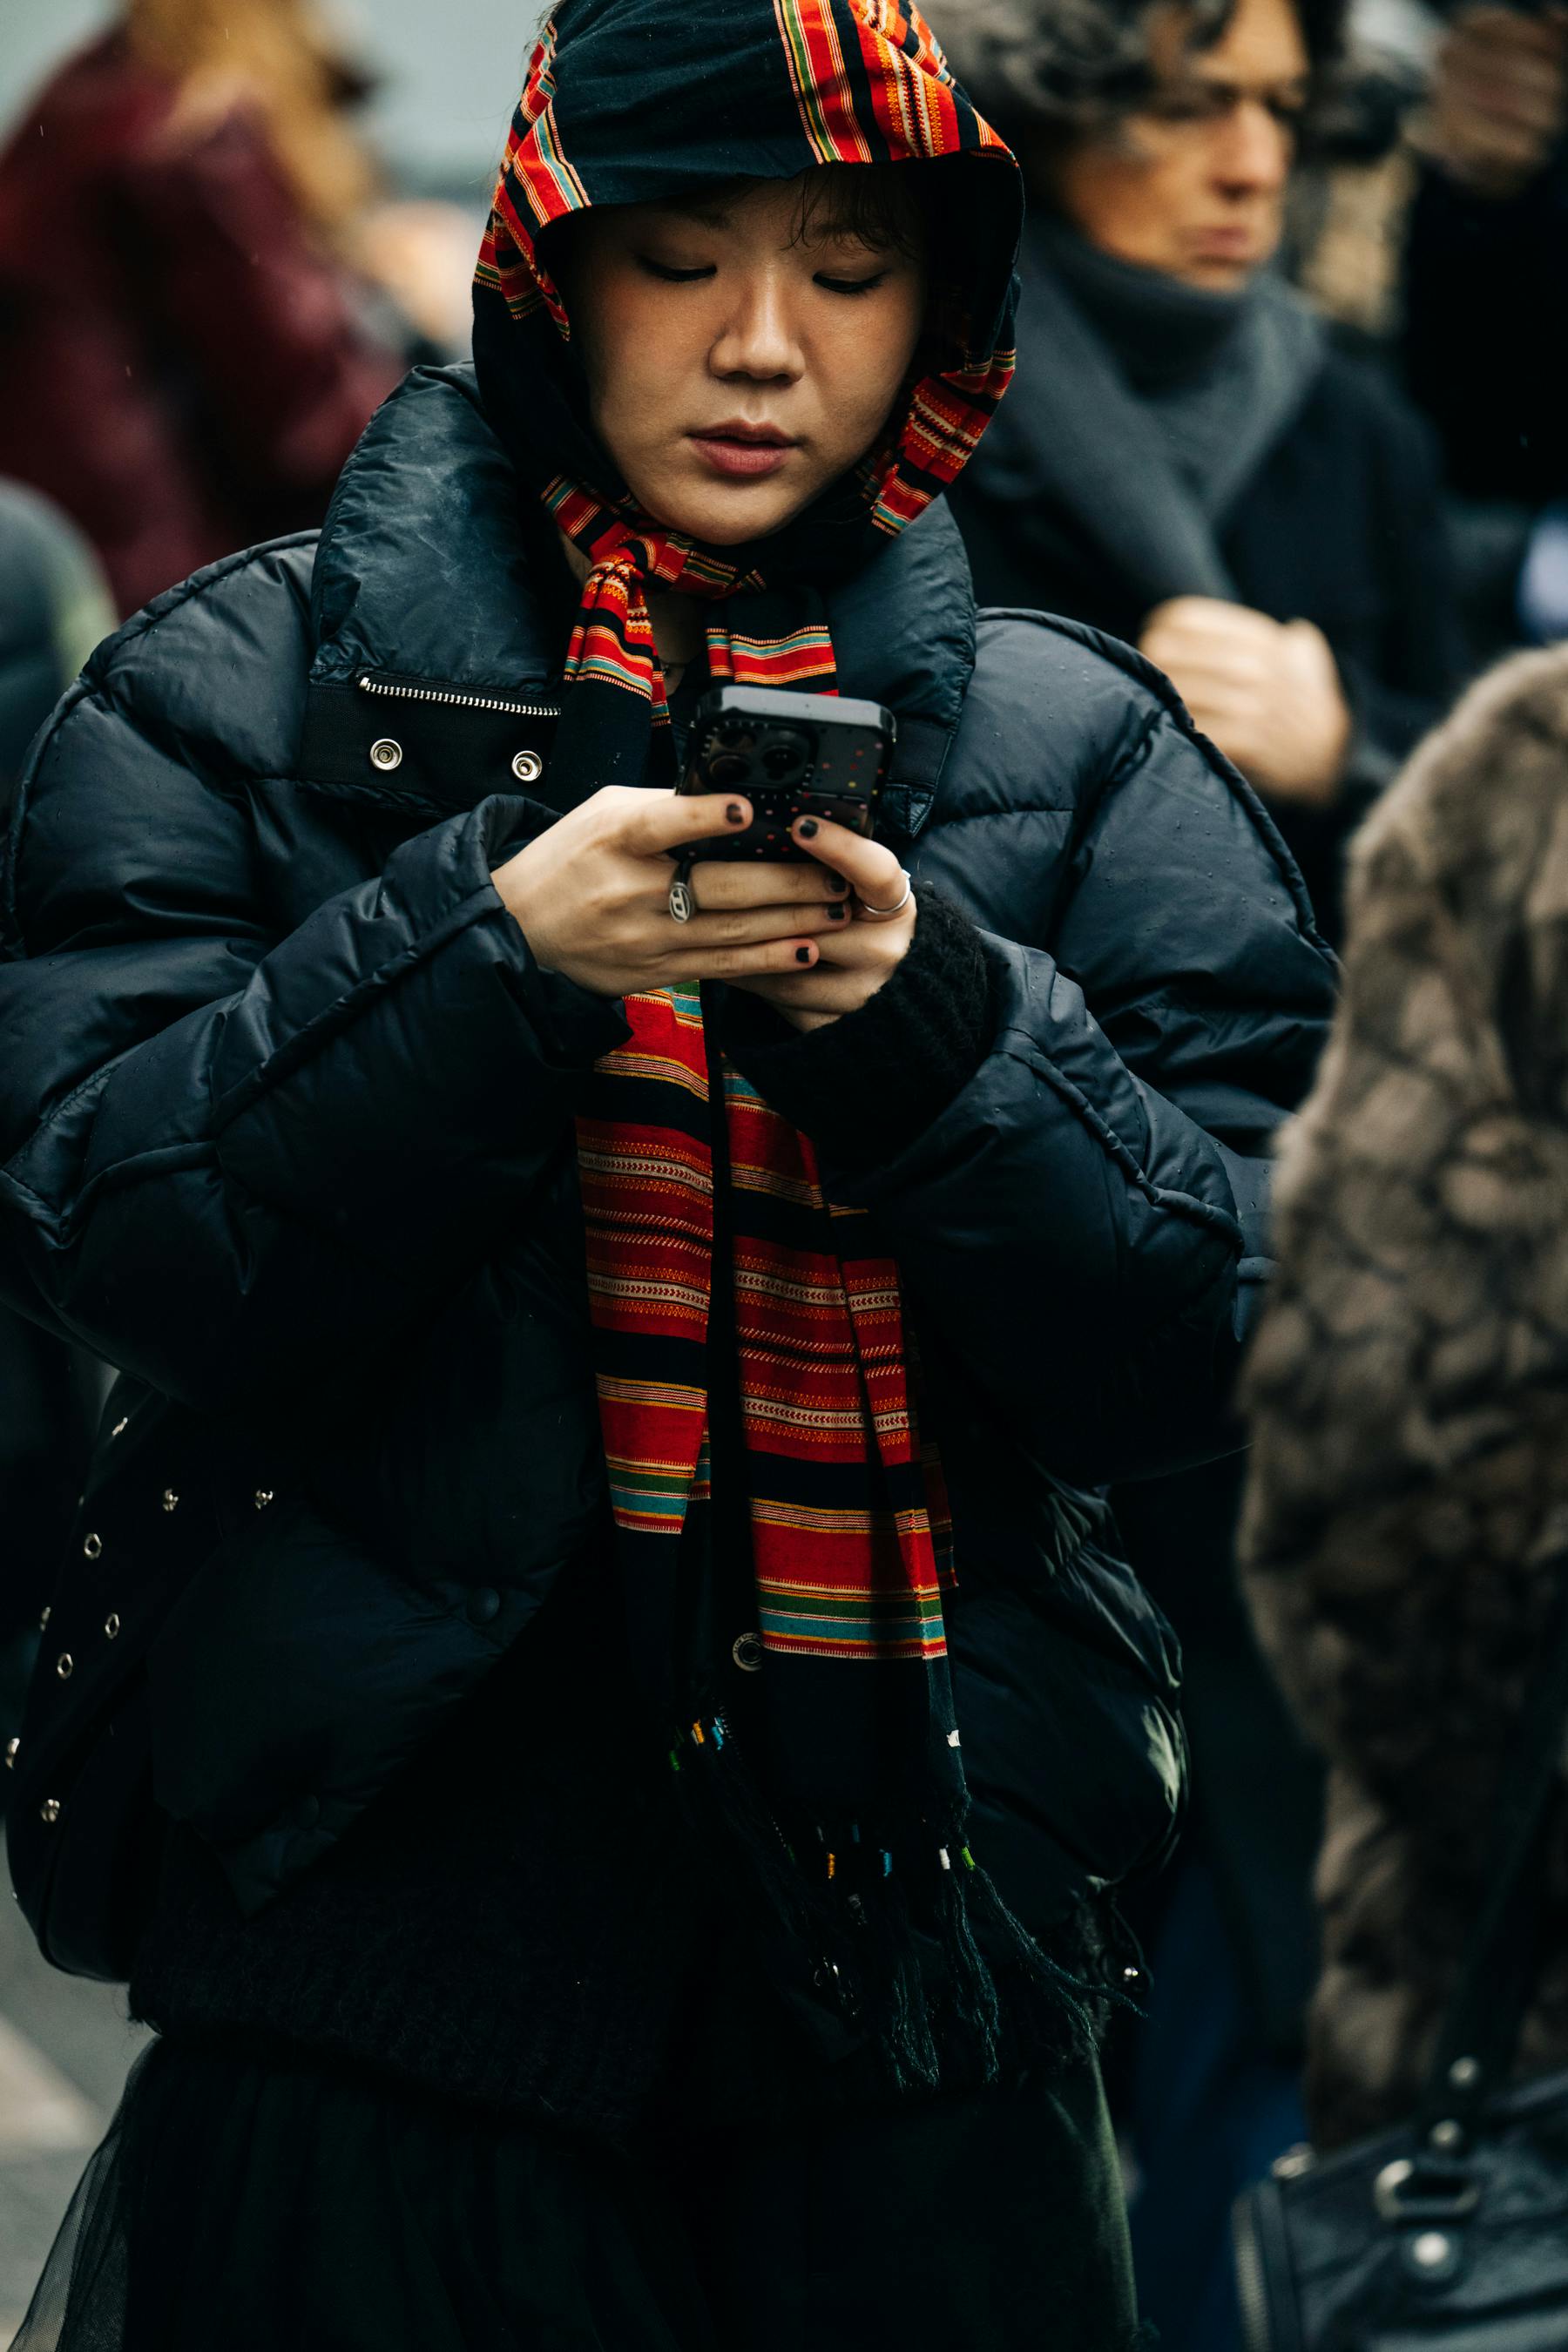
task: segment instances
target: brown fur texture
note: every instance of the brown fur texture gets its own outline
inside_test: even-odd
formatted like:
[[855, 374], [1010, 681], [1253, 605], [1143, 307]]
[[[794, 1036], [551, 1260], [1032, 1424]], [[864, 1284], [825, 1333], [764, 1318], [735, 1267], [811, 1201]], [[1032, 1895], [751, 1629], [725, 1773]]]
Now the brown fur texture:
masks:
[[[1495, 1795], [1568, 1534], [1568, 649], [1516, 657], [1480, 681], [1368, 819], [1352, 854], [1344, 998], [1314, 1091], [1284, 1139], [1277, 1188], [1279, 1276], [1247, 1370], [1247, 1402], [1256, 1436], [1242, 1541], [1248, 1588], [1262, 1638], [1292, 1701], [1331, 1761], [1329, 1817], [1319, 1876], [1326, 1952], [1309, 2034], [1308, 2103], [1315, 2140], [1331, 2147], [1405, 2115], [1415, 2101], [1487, 1868]], [[1560, 1815], [1548, 1864], [1552, 1952], [1526, 2031], [1525, 2070], [1568, 2063], [1568, 1823]]]

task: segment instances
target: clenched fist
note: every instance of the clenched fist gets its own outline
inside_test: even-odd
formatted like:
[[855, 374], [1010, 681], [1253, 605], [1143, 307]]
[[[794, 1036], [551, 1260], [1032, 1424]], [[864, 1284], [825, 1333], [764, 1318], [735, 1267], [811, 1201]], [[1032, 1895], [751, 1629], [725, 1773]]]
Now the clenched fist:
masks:
[[1172, 678], [1194, 720], [1259, 790], [1277, 798], [1320, 808], [1331, 805], [1341, 790], [1352, 723], [1332, 652], [1319, 628], [1305, 620], [1280, 623], [1257, 611], [1220, 600], [1194, 596], [1172, 599], [1151, 613], [1140, 641], [1140, 650]]

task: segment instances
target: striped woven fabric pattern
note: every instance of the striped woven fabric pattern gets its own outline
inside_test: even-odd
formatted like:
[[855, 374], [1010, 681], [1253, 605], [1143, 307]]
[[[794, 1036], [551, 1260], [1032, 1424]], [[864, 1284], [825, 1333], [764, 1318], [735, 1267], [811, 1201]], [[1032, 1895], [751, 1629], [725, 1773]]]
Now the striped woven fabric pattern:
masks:
[[855, 1254], [860, 1221], [825, 1201], [810, 1142], [777, 1116], [739, 1074], [724, 1068], [722, 1106], [710, 1105], [700, 1003], [695, 994], [660, 992], [626, 1000], [630, 1041], [600, 1062], [577, 1127], [591, 1309], [596, 1337], [600, 1411], [616, 1524], [625, 1537], [679, 1537], [691, 1502], [706, 1498], [707, 1343], [715, 1227], [710, 1116], [724, 1117], [730, 1177], [731, 1273], [759, 1627], [765, 1648], [839, 1659], [938, 1658], [946, 1654], [941, 1592], [949, 1574], [943, 1504], [932, 1510], [911, 1411], [899, 1282], [891, 1261]]

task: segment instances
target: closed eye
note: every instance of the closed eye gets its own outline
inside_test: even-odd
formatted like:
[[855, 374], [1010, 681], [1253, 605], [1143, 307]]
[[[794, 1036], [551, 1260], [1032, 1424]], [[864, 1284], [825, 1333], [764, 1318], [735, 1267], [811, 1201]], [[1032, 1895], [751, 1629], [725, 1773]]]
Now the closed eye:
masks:
[[840, 278], [818, 272], [813, 281], [826, 290], [851, 297], [871, 293], [884, 283], [888, 275], [887, 270], [880, 270], [868, 277], [858, 279]]
[[636, 257], [639, 266], [645, 272], [661, 282], [675, 284], [695, 283], [713, 277], [717, 272], [712, 265], [684, 268], [664, 264], [648, 256], [640, 254]]

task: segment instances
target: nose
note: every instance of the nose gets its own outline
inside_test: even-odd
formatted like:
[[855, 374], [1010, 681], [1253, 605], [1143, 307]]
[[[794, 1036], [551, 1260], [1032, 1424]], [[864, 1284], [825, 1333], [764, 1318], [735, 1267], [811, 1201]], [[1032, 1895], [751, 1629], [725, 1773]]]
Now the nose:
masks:
[[1276, 194], [1283, 189], [1290, 168], [1292, 143], [1289, 132], [1268, 106], [1256, 99], [1242, 99], [1223, 119], [1213, 163], [1215, 182], [1231, 198]]
[[791, 318], [787, 289], [780, 275], [769, 268], [745, 274], [736, 284], [734, 298], [710, 354], [712, 373], [722, 377], [741, 376], [762, 382], [791, 383], [803, 373], [804, 360]]

